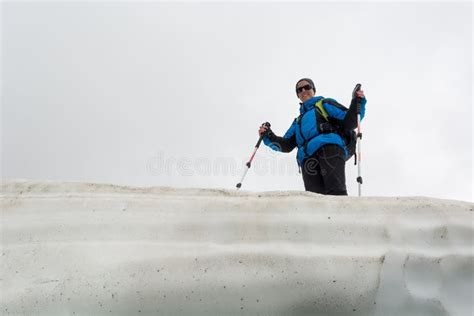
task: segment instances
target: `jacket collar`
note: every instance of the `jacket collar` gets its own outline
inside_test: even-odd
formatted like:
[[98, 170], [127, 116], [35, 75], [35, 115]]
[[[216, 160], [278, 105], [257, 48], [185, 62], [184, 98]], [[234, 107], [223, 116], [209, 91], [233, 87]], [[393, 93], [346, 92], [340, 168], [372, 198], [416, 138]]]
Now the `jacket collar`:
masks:
[[300, 103], [300, 114], [303, 114], [308, 111], [314, 108], [315, 104], [320, 100], [324, 98], [323, 96], [315, 96], [302, 103]]

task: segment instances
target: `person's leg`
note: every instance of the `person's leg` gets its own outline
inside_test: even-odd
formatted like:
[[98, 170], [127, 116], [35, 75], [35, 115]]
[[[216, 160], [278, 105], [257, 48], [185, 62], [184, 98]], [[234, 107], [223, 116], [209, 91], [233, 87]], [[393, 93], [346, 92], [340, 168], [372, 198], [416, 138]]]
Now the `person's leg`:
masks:
[[324, 189], [323, 180], [321, 176], [321, 172], [318, 160], [316, 159], [316, 155], [314, 155], [307, 159], [304, 163], [302, 167], [302, 173], [305, 189], [307, 191], [324, 194]]
[[330, 144], [332, 145], [326, 145], [319, 149], [317, 153], [321, 175], [324, 186], [323, 194], [332, 195], [347, 195], [345, 180], [345, 167], [344, 150], [338, 146]]

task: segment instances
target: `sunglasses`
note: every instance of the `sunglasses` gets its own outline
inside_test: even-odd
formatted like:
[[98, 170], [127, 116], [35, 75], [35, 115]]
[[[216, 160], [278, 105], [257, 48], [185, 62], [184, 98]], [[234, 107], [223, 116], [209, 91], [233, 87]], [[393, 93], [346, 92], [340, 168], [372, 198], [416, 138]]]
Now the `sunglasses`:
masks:
[[306, 85], [305, 85], [301, 87], [296, 88], [296, 92], [299, 93], [303, 92], [305, 90], [310, 90], [314, 88], [309, 84], [308, 84]]

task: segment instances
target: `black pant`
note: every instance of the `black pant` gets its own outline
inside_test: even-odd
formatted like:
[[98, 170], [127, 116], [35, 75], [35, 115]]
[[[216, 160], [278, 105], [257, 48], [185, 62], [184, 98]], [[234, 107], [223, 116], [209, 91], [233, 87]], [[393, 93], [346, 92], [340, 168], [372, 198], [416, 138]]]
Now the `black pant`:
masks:
[[303, 164], [302, 173], [304, 183], [306, 191], [329, 195], [347, 195], [345, 180], [345, 167], [344, 150], [340, 147], [330, 143], [329, 145], [325, 145], [318, 150], [310, 157], [305, 160]]

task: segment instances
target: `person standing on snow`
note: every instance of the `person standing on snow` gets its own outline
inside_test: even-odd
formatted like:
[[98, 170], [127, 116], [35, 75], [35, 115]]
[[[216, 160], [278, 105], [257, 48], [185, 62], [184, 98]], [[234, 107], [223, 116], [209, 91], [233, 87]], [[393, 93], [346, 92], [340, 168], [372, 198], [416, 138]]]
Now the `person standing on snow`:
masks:
[[300, 116], [294, 120], [292, 124], [283, 137], [276, 136], [268, 127], [262, 124], [258, 131], [259, 135], [265, 135], [263, 139], [264, 144], [277, 151], [290, 152], [298, 146], [297, 161], [301, 171], [306, 191], [329, 195], [347, 195], [345, 176], [345, 163], [348, 153], [345, 142], [338, 131], [342, 129], [351, 130], [357, 128], [357, 104], [360, 103], [361, 120], [364, 116], [366, 100], [363, 90], [355, 91], [349, 110], [342, 106], [333, 99], [325, 98], [321, 96], [315, 96], [316, 90], [313, 81], [308, 78], [302, 78], [296, 84], [296, 93], [300, 101]]

